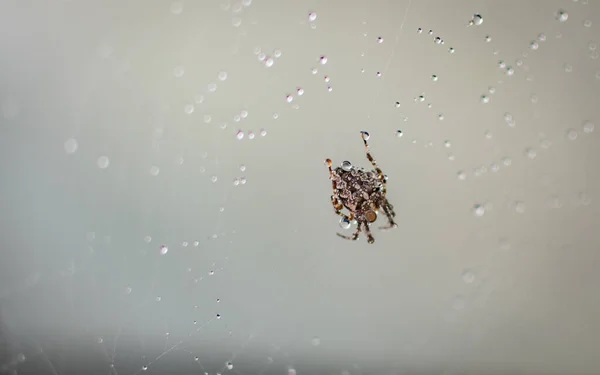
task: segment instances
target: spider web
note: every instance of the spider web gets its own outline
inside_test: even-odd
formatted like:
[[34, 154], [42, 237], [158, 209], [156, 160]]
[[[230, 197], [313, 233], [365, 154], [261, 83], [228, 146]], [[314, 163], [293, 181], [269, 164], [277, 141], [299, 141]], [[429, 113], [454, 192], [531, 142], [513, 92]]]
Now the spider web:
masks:
[[[73, 373], [145, 374], [182, 372], [195, 373], [289, 373], [323, 373], [362, 374], [361, 366], [348, 361], [325, 368], [307, 364], [291, 353], [293, 342], [260, 342], [262, 324], [230, 325], [227, 314], [237, 308], [226, 292], [234, 288], [226, 282], [235, 279], [236, 261], [246, 248], [245, 237], [238, 233], [238, 226], [256, 218], [252, 215], [236, 220], [243, 213], [235, 208], [240, 199], [252, 199], [242, 193], [254, 164], [244, 163], [267, 138], [259, 123], [274, 129], [300, 109], [300, 91], [296, 91], [293, 102], [285, 104], [278, 90], [276, 104], [264, 104], [272, 111], [255, 113], [250, 99], [235, 97], [234, 77], [235, 67], [220, 69], [211, 67], [207, 76], [194, 73], [193, 65], [171, 63], [166, 70], [159, 62], [143, 61], [156, 71], [169, 70], [165, 77], [149, 83], [141, 72], [147, 66], [135, 66], [136, 58], [119, 49], [115, 34], [100, 43], [84, 70], [89, 80], [72, 84], [72, 108], [68, 120], [68, 138], [63, 147], [69, 157], [64, 172], [67, 192], [80, 198], [81, 210], [64, 202], [49, 207], [53, 213], [63, 209], [82, 220], [71, 228], [53, 227], [52, 216], [44, 217], [43, 223], [77, 239], [54, 237], [50, 245], [36, 243], [37, 248], [57, 248], [58, 254], [33, 263], [19, 283], [0, 288], [0, 304], [11, 314], [31, 314], [36, 302], [50, 295], [57, 308], [48, 312], [47, 318], [58, 326], [39, 333], [36, 328], [0, 326], [0, 372], [62, 375]], [[238, 24], [251, 1], [220, 4], [221, 11], [237, 30], [231, 53], [250, 57], [263, 67], [278, 66], [278, 46], [247, 42], [247, 30]], [[413, 2], [409, 0], [397, 28], [392, 32], [394, 43], [388, 55], [376, 63], [384, 68], [366, 112], [369, 127], [374, 119], [373, 111], [385, 98], [384, 83], [394, 61]], [[457, 322], [467, 304], [487, 300], [495, 284], [483, 284], [477, 292], [461, 294], [451, 298], [445, 321]], [[488, 172], [536, 156], [528, 152], [522, 159], [515, 155], [480, 165], [464, 165], [457, 176], [482, 177]], [[355, 141], [333, 147], [335, 152], [364, 157], [357, 133]], [[186, 5], [174, 1], [164, 12], [173, 17], [186, 13]], [[199, 83], [194, 91], [170, 82], [189, 78]], [[411, 354], [427, 348], [429, 336], [419, 339]], [[261, 84], [275, 86], [283, 73], [279, 71]], [[112, 95], [129, 104], [121, 106], [101, 101]], [[13, 101], [4, 111], [5, 118], [18, 116]], [[230, 157], [232, 148], [243, 148], [247, 155], [238, 159]], [[432, 146], [428, 133], [420, 133], [419, 145]], [[221, 90], [234, 97], [230, 101], [213, 99]], [[85, 126], [99, 117], [108, 129]], [[474, 272], [466, 272], [461, 276], [465, 283], [473, 284]], [[156, 93], [132, 100], [126, 95], [141, 92]], [[580, 194], [576, 197], [583, 206], [589, 204], [589, 196]], [[320, 347], [320, 339], [315, 337], [304, 346]], [[55, 315], [64, 314], [73, 319], [71, 326]], [[148, 124], [141, 129], [123, 125], [132, 122]], [[309, 72], [314, 59], [298, 64]], [[134, 202], [135, 209], [124, 209], [124, 202]], [[103, 289], [108, 295], [92, 295], [91, 291]], [[154, 35], [138, 48], [151, 46]], [[299, 22], [309, 30], [316, 22]], [[329, 71], [326, 64], [318, 66], [321, 73]], [[59, 247], [68, 245], [75, 251], [61, 251]], [[113, 88], [107, 90], [105, 82], [112, 79]], [[93, 317], [88, 321], [77, 320], [78, 316]], [[307, 93], [318, 86], [306, 84]], [[135, 77], [130, 80], [123, 78], [127, 73]], [[170, 91], [156, 95], [166, 86]], [[122, 228], [134, 221], [127, 231]], [[307, 13], [299, 7], [297, 14]], [[126, 195], [127, 190], [140, 193]], [[485, 204], [484, 211], [494, 207]]]

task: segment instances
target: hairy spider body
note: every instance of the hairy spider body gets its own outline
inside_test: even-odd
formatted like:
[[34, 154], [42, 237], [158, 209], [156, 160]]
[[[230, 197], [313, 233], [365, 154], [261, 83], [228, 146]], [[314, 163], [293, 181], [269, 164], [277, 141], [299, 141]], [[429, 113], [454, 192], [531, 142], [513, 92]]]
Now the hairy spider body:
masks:
[[[335, 211], [341, 217], [340, 221], [349, 224], [356, 220], [357, 227], [352, 236], [347, 236], [337, 233], [340, 237], [354, 241], [358, 239], [361, 230], [365, 231], [368, 243], [373, 244], [374, 240], [369, 225], [377, 220], [378, 213], [382, 209], [388, 220], [388, 225], [379, 229], [389, 229], [398, 227], [392, 218], [396, 215], [392, 206], [386, 198], [387, 188], [387, 177], [377, 165], [375, 159], [371, 156], [368, 145], [369, 133], [362, 131], [361, 136], [364, 142], [366, 155], [374, 169], [370, 171], [355, 167], [349, 161], [344, 161], [340, 166], [332, 169], [332, 159], [326, 159], [326, 164], [329, 170], [330, 178], [332, 182], [333, 193], [331, 201]], [[349, 216], [341, 211], [345, 208], [349, 211]]]

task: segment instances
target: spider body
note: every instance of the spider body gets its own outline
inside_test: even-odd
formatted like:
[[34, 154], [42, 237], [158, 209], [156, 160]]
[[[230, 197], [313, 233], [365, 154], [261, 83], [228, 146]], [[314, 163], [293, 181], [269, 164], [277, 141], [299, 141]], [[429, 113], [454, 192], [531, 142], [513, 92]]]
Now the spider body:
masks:
[[[376, 221], [380, 210], [387, 216], [388, 225], [380, 229], [389, 229], [398, 227], [392, 218], [396, 215], [392, 206], [386, 198], [387, 177], [377, 165], [369, 150], [368, 144], [369, 134], [364, 131], [360, 133], [364, 143], [367, 158], [371, 163], [374, 169], [369, 171], [355, 167], [349, 161], [344, 161], [340, 166], [332, 169], [332, 159], [326, 159], [326, 164], [329, 170], [330, 178], [332, 182], [333, 193], [331, 201], [335, 211], [341, 217], [340, 221], [346, 224], [356, 221], [357, 227], [352, 236], [347, 236], [337, 233], [340, 237], [350, 240], [357, 240], [361, 231], [365, 231], [368, 243], [375, 243], [369, 225]], [[349, 211], [347, 215], [341, 211], [345, 208]]]

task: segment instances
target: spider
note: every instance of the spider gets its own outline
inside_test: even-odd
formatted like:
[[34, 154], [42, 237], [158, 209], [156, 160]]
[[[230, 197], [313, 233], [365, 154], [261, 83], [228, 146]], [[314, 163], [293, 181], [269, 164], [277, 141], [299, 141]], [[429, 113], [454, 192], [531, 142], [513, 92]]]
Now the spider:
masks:
[[[367, 157], [374, 169], [366, 172], [363, 168], [356, 168], [348, 161], [341, 162], [341, 166], [332, 169], [332, 159], [326, 159], [325, 163], [328, 167], [333, 190], [331, 201], [335, 211], [341, 217], [340, 222], [349, 226], [353, 221], [357, 221], [357, 228], [351, 237], [336, 233], [340, 237], [354, 241], [358, 239], [360, 232], [364, 229], [369, 244], [374, 243], [374, 238], [368, 225], [376, 221], [379, 210], [383, 210], [388, 220], [388, 225], [379, 229], [385, 230], [398, 227], [394, 221], [395, 213], [393, 207], [386, 198], [387, 187], [387, 177], [377, 165], [370, 153], [367, 141], [370, 137], [369, 133], [361, 130], [361, 136], [363, 140]], [[349, 216], [342, 212], [344, 207], [349, 211]]]

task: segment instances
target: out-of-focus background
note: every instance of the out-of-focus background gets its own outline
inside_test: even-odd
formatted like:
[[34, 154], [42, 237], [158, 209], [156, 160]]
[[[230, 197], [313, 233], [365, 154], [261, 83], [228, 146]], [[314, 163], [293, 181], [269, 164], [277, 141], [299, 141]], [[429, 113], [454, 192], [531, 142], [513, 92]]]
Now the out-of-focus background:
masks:
[[[0, 260], [0, 372], [11, 374], [340, 374], [598, 374], [600, 363], [599, 181], [600, 2], [594, 0], [528, 1], [316, 1], [312, 0], [116, 1], [3, 0], [0, 4], [0, 197], [2, 250]], [[388, 198], [396, 208], [398, 229], [382, 233], [383, 214], [373, 228], [375, 243], [345, 241], [334, 234], [354, 231], [341, 228], [330, 201], [331, 189], [325, 158], [369, 168], [359, 131], [369, 131], [371, 151], [388, 179]]]

